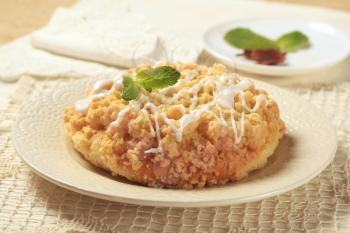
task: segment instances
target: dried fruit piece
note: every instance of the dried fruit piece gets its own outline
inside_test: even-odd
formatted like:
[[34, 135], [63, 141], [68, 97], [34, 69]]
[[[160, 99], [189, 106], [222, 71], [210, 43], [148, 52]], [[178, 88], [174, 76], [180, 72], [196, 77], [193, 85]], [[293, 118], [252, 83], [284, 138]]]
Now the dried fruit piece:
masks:
[[244, 50], [244, 51], [243, 55], [248, 59], [256, 61], [259, 64], [269, 65], [273, 65], [280, 64], [284, 62], [286, 53], [284, 53], [277, 49], [272, 48], [270, 49], [255, 49], [247, 50], [249, 49]]

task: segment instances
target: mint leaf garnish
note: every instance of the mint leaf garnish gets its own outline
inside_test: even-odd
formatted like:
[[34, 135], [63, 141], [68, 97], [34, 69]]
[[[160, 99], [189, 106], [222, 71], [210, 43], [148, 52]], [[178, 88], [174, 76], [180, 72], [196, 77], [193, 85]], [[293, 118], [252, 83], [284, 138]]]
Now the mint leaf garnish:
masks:
[[309, 41], [306, 35], [299, 31], [293, 31], [285, 34], [281, 36], [276, 40], [272, 40], [264, 36], [258, 34], [254, 32], [247, 28], [236, 28], [227, 32], [224, 37], [225, 41], [229, 44], [233, 46], [244, 50], [244, 53], [239, 55], [244, 55], [248, 59], [253, 60], [260, 64], [270, 65], [274, 65], [282, 63], [285, 59], [285, 55], [289, 52], [293, 52], [309, 45]]
[[129, 101], [135, 99], [136, 99], [139, 94], [140, 90], [140, 88], [133, 80], [133, 79], [127, 76], [124, 76], [123, 79], [123, 83], [122, 98], [125, 100]]
[[287, 33], [278, 38], [276, 42], [278, 45], [279, 49], [283, 52], [292, 52], [309, 45], [309, 41], [306, 35], [299, 31], [292, 31], [294, 32]]
[[155, 68], [142, 70], [136, 74], [136, 78], [135, 80], [127, 76], [123, 76], [123, 83], [122, 98], [128, 101], [136, 99], [139, 94], [142, 87], [149, 92], [150, 92], [154, 89], [162, 88], [173, 85], [179, 80], [180, 74], [177, 70], [169, 66], [163, 66]]
[[224, 38], [226, 42], [235, 47], [242, 49], [265, 49], [278, 48], [278, 46], [276, 42], [254, 32], [247, 28], [236, 28], [227, 32]]
[[169, 86], [174, 85], [178, 80], [180, 76], [180, 73], [175, 69], [169, 66], [163, 66], [155, 68], [143, 70], [136, 74], [136, 82], [141, 84], [146, 90], [150, 92], [153, 89], [163, 88]]
[[294, 31], [285, 34], [281, 36], [276, 40], [272, 40], [262, 35], [260, 35], [247, 28], [236, 28], [231, 30], [226, 33], [224, 38], [226, 42], [235, 47], [246, 50], [263, 49], [278, 49], [282, 52], [292, 52], [309, 45], [309, 41], [306, 35], [299, 31]]

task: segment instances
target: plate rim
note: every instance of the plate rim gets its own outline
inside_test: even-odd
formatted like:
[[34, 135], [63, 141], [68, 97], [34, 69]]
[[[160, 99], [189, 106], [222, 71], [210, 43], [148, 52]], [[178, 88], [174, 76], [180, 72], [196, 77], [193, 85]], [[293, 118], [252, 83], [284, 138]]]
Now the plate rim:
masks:
[[[292, 19], [289, 17], [272, 17], [253, 17], [244, 19], [232, 20], [225, 21], [221, 23], [212, 25], [206, 29], [202, 36], [203, 49], [216, 59], [228, 66], [235, 69], [241, 70], [248, 73], [264, 75], [269, 76], [287, 76], [304, 75], [324, 70], [333, 66], [343, 61], [349, 57], [350, 53], [350, 37], [337, 27], [331, 24], [324, 22], [320, 20], [300, 19]], [[211, 48], [207, 42], [206, 38], [211, 31], [215, 29], [226, 25], [243, 23], [251, 21], [257, 21], [259, 20], [284, 20], [289, 21], [300, 22], [308, 24], [313, 23], [321, 24], [331, 28], [343, 36], [345, 40], [349, 42], [345, 52], [340, 56], [336, 59], [331, 62], [327, 62], [323, 64], [313, 65], [307, 68], [284, 67], [276, 66], [271, 66], [259, 64], [246, 64], [231, 60], [230, 60], [224, 55]], [[259, 67], [260, 72], [251, 68], [253, 67]]]
[[[87, 189], [74, 186], [66, 182], [61, 180], [61, 178], [53, 177], [49, 174], [46, 174], [29, 161], [22, 153], [24, 153], [20, 148], [18, 139], [16, 141], [16, 132], [18, 125], [19, 117], [25, 107], [30, 105], [34, 102], [38, 103], [38, 98], [42, 101], [42, 98], [45, 92], [40, 95], [35, 101], [31, 99], [23, 103], [12, 126], [11, 135], [14, 148], [17, 154], [25, 164], [31, 168], [35, 173], [46, 180], [66, 189], [85, 195], [101, 199], [117, 202], [147, 206], [168, 207], [205, 207], [226, 206], [228, 205], [245, 203], [257, 201], [275, 196], [292, 190], [310, 181], [322, 172], [331, 162], [333, 160], [337, 150], [337, 141], [335, 129], [328, 117], [320, 110], [312, 104], [291, 92], [265, 82], [254, 80], [252, 81], [272, 88], [276, 88], [280, 91], [296, 98], [298, 102], [301, 101], [326, 121], [332, 134], [329, 137], [332, 142], [333, 147], [326, 161], [315, 170], [312, 174], [305, 178], [299, 179], [292, 183], [276, 189], [267, 191], [258, 195], [239, 197], [241, 198], [229, 198], [209, 201], [205, 200], [190, 202], [179, 200], [175, 202], [171, 201], [161, 201], [120, 196], [116, 195], [113, 196], [106, 194], [95, 192]], [[176, 191], [176, 189], [167, 189], [151, 188], [158, 191], [165, 190], [169, 190]], [[199, 189], [193, 189], [187, 191], [201, 190]], [[180, 189], [181, 193], [182, 192], [187, 190]], [[87, 83], [92, 81], [84, 80]], [[83, 80], [79, 80], [76, 82], [80, 82]], [[64, 84], [68, 86], [72, 84]]]

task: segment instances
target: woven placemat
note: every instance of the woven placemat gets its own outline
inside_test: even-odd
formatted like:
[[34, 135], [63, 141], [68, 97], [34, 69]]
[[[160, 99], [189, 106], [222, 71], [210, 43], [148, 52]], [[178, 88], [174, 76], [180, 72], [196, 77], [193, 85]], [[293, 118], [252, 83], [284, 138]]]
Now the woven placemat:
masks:
[[66, 233], [101, 232], [217, 232], [350, 232], [350, 91], [350, 83], [343, 83], [335, 85], [315, 85], [311, 87], [293, 87], [289, 89], [316, 105], [325, 112], [332, 121], [337, 130], [338, 144], [338, 150], [334, 161], [319, 176], [303, 186], [284, 194], [257, 202], [222, 207], [206, 208], [160, 208], [131, 205], [106, 201], [78, 194], [52, 184], [34, 174], [18, 157], [12, 145], [11, 136], [11, 125], [23, 101], [63, 84], [69, 80], [54, 80], [46, 81], [23, 77], [18, 83], [17, 91], [10, 99], [6, 108], [0, 110], [0, 232], [62, 232]]

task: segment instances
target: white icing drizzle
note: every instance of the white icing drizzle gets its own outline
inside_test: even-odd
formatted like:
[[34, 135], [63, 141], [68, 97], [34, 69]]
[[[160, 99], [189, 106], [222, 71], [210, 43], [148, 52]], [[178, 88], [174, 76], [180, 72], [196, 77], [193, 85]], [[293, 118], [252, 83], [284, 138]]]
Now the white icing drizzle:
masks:
[[138, 102], [137, 100], [133, 100], [129, 101], [129, 106], [130, 108], [134, 108], [136, 111], [140, 111], [140, 105], [139, 101], [143, 101], [142, 100], [144, 99], [140, 99]]
[[118, 127], [119, 127], [119, 126], [123, 120], [125, 116], [131, 109], [132, 108], [128, 107], [124, 109], [119, 112], [118, 115], [117, 119], [111, 123], [111, 126]]
[[171, 129], [175, 132], [176, 139], [177, 141], [181, 141], [182, 134], [173, 121], [173, 120], [168, 118], [165, 113], [162, 113], [161, 115], [166, 124], [168, 124]]
[[83, 99], [76, 102], [75, 106], [75, 110], [78, 112], [86, 112], [86, 110], [89, 106], [92, 101], [91, 97], [89, 97], [84, 99]]
[[140, 100], [138, 101], [134, 100], [129, 101], [129, 106], [119, 112], [116, 120], [111, 123], [112, 126], [117, 127], [119, 126], [126, 114], [127, 113], [133, 108], [137, 111], [140, 111], [140, 105], [139, 101], [145, 100], [146, 100], [149, 98], [145, 96], [147, 98], [140, 98]]
[[[216, 106], [219, 112], [219, 116], [220, 118], [219, 119], [221, 120], [219, 120], [221, 123], [222, 124], [225, 126], [227, 126], [226, 120], [224, 119], [223, 115], [222, 110], [219, 106], [218, 103]], [[216, 116], [215, 113], [214, 115]]]
[[145, 151], [144, 153], [163, 153], [163, 148], [161, 142], [160, 134], [160, 130], [158, 118], [158, 110], [157, 106], [156, 106], [152, 103], [147, 103], [146, 105], [145, 103], [144, 109], [150, 108], [149, 109], [154, 113], [155, 123], [155, 130], [158, 142], [158, 147], [156, 148], [152, 148]]
[[150, 131], [153, 137], [155, 136], [155, 132], [153, 127], [152, 124], [151, 120], [150, 120], [148, 112], [144, 109], [141, 110], [141, 111], [144, 115], [146, 119], [147, 123], [149, 126]]
[[244, 123], [245, 117], [245, 112], [243, 111], [241, 115], [242, 115], [241, 118], [241, 126], [240, 131], [241, 129], [240, 135], [236, 140], [236, 142], [234, 143], [239, 144], [241, 140], [244, 135], [245, 131]]
[[245, 90], [251, 86], [252, 84], [251, 82], [245, 79], [239, 82], [238, 84], [234, 85], [227, 85], [223, 84], [223, 80], [221, 76], [219, 80], [220, 81], [217, 86], [218, 90], [215, 99], [216, 99], [216, 103], [226, 108], [232, 109], [233, 107], [234, 102], [233, 100], [234, 96]]
[[[99, 80], [97, 80], [92, 89], [92, 95], [82, 100], [77, 101], [75, 105], [76, 111], [78, 112], [82, 112], [82, 113], [86, 112], [92, 101], [98, 99], [102, 98], [122, 87], [122, 78], [124, 74], [125, 73], [121, 73], [118, 75], [113, 79]], [[103, 88], [103, 87], [108, 84], [111, 83], [112, 87], [108, 91]]]
[[209, 110], [208, 113], [213, 115], [218, 122], [223, 125], [226, 126], [226, 122], [223, 122], [220, 117], [217, 116], [214, 112]]
[[213, 102], [211, 102], [204, 105], [198, 109], [192, 111], [191, 113], [183, 115], [180, 119], [179, 122], [180, 126], [179, 129], [176, 129], [180, 132], [175, 133], [181, 135], [178, 141], [181, 141], [183, 136], [183, 132], [186, 126], [195, 121], [199, 119], [204, 113], [209, 111], [211, 106], [213, 105]]
[[109, 91], [109, 93], [111, 93], [115, 91], [116, 90], [121, 89], [123, 80], [123, 75], [124, 77], [125, 73], [121, 73], [115, 77], [114, 80], [112, 87]]
[[233, 131], [233, 132], [235, 139], [235, 144], [239, 144], [241, 140], [244, 135], [244, 118], [245, 114], [243, 111], [241, 115], [241, 122], [240, 133], [239, 137], [238, 134], [236, 124], [234, 117], [234, 111], [235, 113], [234, 109], [232, 109], [230, 110], [231, 116], [231, 123]]
[[185, 73], [187, 74], [185, 74], [183, 79], [179, 80], [178, 84], [182, 84], [182, 83], [190, 81], [197, 76], [198, 76], [199, 72], [196, 70], [187, 70], [189, 71]]
[[[246, 79], [241, 80], [236, 84], [234, 84], [235, 77], [230, 77], [221, 75], [217, 80], [210, 77], [205, 77], [191, 87], [183, 88], [171, 97], [169, 97], [170, 105], [178, 100], [185, 93], [191, 95], [191, 103], [188, 113], [183, 104], [177, 104], [172, 106], [179, 109], [182, 115], [178, 121], [171, 119], [164, 113], [159, 113], [159, 108], [165, 105], [157, 106], [150, 102], [150, 98], [142, 93], [138, 100], [129, 101], [129, 105], [118, 113], [117, 119], [111, 123], [111, 127], [119, 127], [128, 112], [132, 109], [142, 112], [149, 127], [150, 132], [153, 137], [157, 137], [158, 144], [157, 148], [150, 148], [143, 153], [163, 153], [163, 149], [161, 141], [159, 117], [162, 117], [163, 121], [174, 131], [177, 142], [182, 141], [185, 128], [190, 124], [198, 120], [206, 113], [212, 114], [219, 123], [225, 126], [228, 126], [222, 111], [222, 107], [230, 109], [230, 121], [236, 145], [241, 142], [245, 129], [244, 125], [245, 115], [244, 110], [241, 114], [239, 132], [234, 117], [235, 112], [234, 107], [234, 97], [240, 94], [242, 101], [242, 108], [250, 112], [256, 112], [263, 100], [267, 106], [267, 99], [266, 95], [261, 94], [257, 96], [255, 105], [252, 109], [247, 105], [244, 91], [248, 89], [253, 83]], [[116, 78], [107, 80], [100, 80], [95, 83], [92, 92], [93, 95], [76, 103], [76, 110], [80, 112], [86, 112], [91, 102], [98, 98], [102, 98], [118, 89], [122, 87], [122, 80], [123, 74], [121, 73]], [[199, 92], [206, 84], [215, 84], [214, 99], [208, 103], [198, 106]], [[192, 71], [185, 74], [183, 78], [174, 85], [160, 91], [159, 94], [167, 94], [182, 83], [187, 82], [191, 80], [198, 75], [198, 71]], [[148, 108], [154, 115], [154, 127], [147, 110]], [[108, 91], [102, 88], [112, 82], [112, 88]], [[213, 105], [217, 107], [218, 115], [212, 111]], [[141, 103], [145, 103], [143, 107], [141, 109]]]
[[88, 108], [93, 100], [100, 99], [106, 96], [107, 94], [107, 92], [103, 92], [103, 93], [96, 94], [92, 96], [86, 98], [78, 101], [76, 103], [76, 107], [75, 107], [77, 112], [82, 112], [82, 113], [86, 112]]
[[266, 96], [267, 95], [259, 94], [256, 98], [256, 103], [254, 107], [252, 108], [251, 108], [246, 104], [245, 95], [245, 94], [242, 90], [240, 93], [242, 100], [242, 105], [247, 111], [252, 112], [256, 112], [258, 109], [262, 101], [266, 101], [265, 102], [267, 105]]
[[96, 83], [94, 85], [92, 93], [93, 95], [101, 93], [104, 90], [103, 87], [108, 84], [113, 83], [114, 80], [112, 79], [107, 79], [105, 80], [100, 80], [96, 81]]
[[151, 148], [143, 152], [146, 153], [156, 153], [154, 154], [158, 153], [162, 153], [164, 151], [162, 149], [158, 148]]

